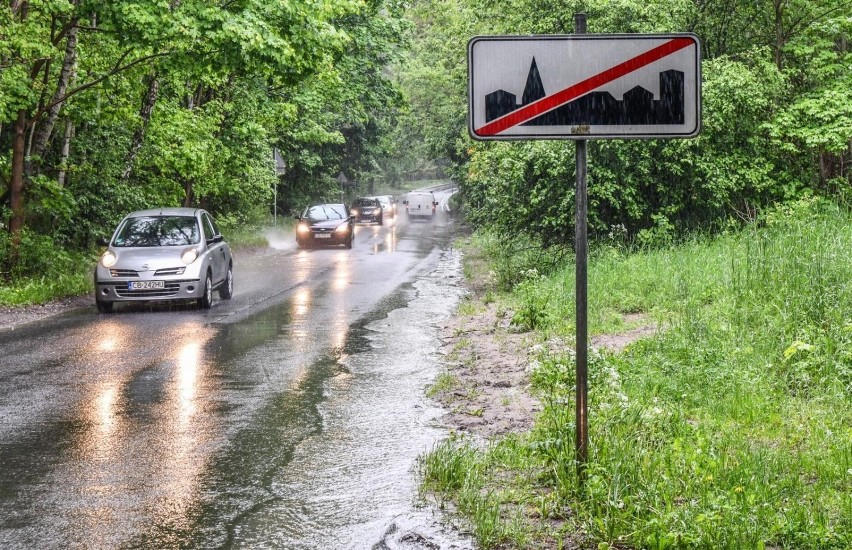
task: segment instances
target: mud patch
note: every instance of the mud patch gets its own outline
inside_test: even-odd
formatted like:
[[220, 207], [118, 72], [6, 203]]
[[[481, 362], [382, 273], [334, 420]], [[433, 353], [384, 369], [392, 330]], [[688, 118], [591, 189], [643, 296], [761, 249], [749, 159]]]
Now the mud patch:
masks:
[[623, 322], [625, 326], [634, 327], [623, 332], [615, 334], [602, 334], [591, 337], [591, 346], [600, 350], [605, 350], [616, 353], [620, 352], [630, 344], [640, 339], [651, 337], [658, 333], [660, 326], [654, 322], [645, 314], [627, 314], [623, 316]]
[[[517, 333], [510, 323], [512, 315], [494, 303], [484, 304], [474, 298], [470, 303], [477, 312], [469, 314], [458, 314], [442, 326], [441, 337], [442, 343], [441, 350], [446, 368], [428, 392], [448, 410], [444, 420], [450, 428], [489, 439], [513, 432], [523, 432], [532, 428], [536, 414], [541, 410], [540, 401], [532, 394], [530, 385], [531, 365], [545, 349], [548, 355], [573, 354], [573, 343], [554, 337], [544, 342], [535, 332]], [[591, 348], [618, 353], [631, 343], [656, 334], [660, 328], [643, 314], [624, 315], [624, 325], [635, 327], [620, 333], [597, 335], [591, 339]]]
[[540, 409], [540, 403], [529, 391], [529, 350], [533, 345], [534, 333], [518, 334], [510, 330], [509, 321], [512, 316], [492, 303], [481, 307], [481, 311], [467, 315], [458, 315], [442, 327], [442, 341], [441, 352], [445, 358], [446, 371], [438, 378], [430, 393], [449, 410], [444, 420], [453, 428], [489, 438], [509, 433], [529, 430], [532, 426], [535, 415]]

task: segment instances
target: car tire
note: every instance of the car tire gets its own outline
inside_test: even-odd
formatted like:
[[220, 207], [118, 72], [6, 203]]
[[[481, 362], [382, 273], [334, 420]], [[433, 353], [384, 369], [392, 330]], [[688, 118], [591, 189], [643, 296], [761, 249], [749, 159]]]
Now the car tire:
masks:
[[353, 244], [354, 237], [354, 233], [350, 231], [350, 235], [345, 244], [345, 248], [347, 249], [351, 249]]
[[221, 285], [219, 289], [219, 295], [221, 299], [228, 300], [233, 296], [233, 292], [234, 286], [232, 266], [229, 264], [225, 279]]
[[114, 306], [113, 302], [107, 302], [96, 299], [96, 308], [99, 313], [108, 314], [113, 312], [113, 306]]
[[383, 225], [383, 216], [380, 216], [378, 220], [378, 225], [381, 226]]
[[212, 298], [213, 290], [212, 277], [209, 271], [208, 271], [205, 278], [204, 288], [202, 297], [198, 299], [198, 304], [199, 308], [204, 309], [210, 309], [212, 306]]

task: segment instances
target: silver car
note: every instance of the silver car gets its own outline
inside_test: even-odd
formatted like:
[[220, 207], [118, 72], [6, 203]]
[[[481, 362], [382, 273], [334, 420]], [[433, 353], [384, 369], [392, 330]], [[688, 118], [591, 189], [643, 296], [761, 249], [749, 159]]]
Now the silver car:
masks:
[[230, 299], [233, 294], [233, 264], [231, 250], [209, 213], [201, 209], [187, 208], [163, 208], [133, 212], [122, 219], [110, 241], [100, 240], [99, 245], [109, 246], [99, 260], [94, 275], [96, 305], [99, 312], [106, 313], [111, 312], [115, 302], [131, 301], [196, 300], [201, 308], [210, 308], [213, 301], [213, 291], [218, 290], [221, 299]]

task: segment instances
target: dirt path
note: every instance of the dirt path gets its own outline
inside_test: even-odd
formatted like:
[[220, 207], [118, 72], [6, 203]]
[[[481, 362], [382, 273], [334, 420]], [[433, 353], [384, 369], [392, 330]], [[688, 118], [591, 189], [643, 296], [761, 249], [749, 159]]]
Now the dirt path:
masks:
[[[531, 429], [541, 403], [531, 392], [530, 383], [531, 365], [545, 347], [552, 353], [568, 350], [568, 343], [554, 339], [544, 342], [533, 332], [517, 333], [510, 324], [511, 312], [503, 312], [493, 303], [485, 305], [475, 299], [471, 301], [478, 312], [470, 314], [457, 314], [442, 330], [442, 353], [445, 357], [446, 372], [441, 374], [430, 392], [449, 411], [444, 419], [451, 428], [488, 439], [511, 432], [522, 432]], [[625, 324], [639, 327], [617, 334], [598, 335], [591, 339], [591, 347], [618, 352], [632, 342], [655, 334], [657, 328], [642, 315], [625, 316]]]

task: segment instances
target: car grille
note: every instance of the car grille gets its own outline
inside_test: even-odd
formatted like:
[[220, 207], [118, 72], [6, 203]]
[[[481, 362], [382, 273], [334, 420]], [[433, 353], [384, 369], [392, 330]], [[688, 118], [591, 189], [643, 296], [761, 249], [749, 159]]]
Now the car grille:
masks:
[[110, 273], [112, 277], [138, 277], [138, 273], [134, 270], [118, 269], [110, 269]]
[[165, 288], [161, 289], [142, 289], [134, 290], [128, 289], [126, 285], [115, 285], [115, 292], [117, 296], [125, 298], [158, 298], [175, 296], [180, 290], [180, 282], [175, 281], [165, 282]]
[[329, 233], [333, 231], [333, 229], [325, 228], [311, 228], [312, 233]]
[[181, 275], [185, 272], [185, 267], [176, 267], [174, 268], [170, 268], [160, 269], [155, 272], [155, 276], [174, 275]]

